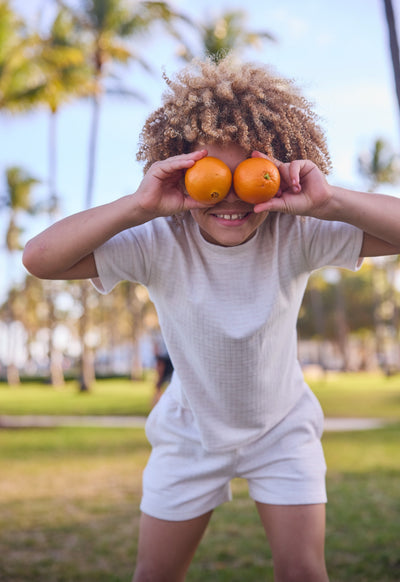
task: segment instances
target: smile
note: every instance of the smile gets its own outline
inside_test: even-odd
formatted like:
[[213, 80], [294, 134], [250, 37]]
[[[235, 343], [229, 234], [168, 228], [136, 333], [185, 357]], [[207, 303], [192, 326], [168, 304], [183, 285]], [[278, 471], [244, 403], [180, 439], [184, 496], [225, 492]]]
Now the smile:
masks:
[[236, 220], [240, 220], [244, 218], [248, 213], [244, 213], [240, 214], [217, 214], [213, 215], [220, 219], [233, 221]]

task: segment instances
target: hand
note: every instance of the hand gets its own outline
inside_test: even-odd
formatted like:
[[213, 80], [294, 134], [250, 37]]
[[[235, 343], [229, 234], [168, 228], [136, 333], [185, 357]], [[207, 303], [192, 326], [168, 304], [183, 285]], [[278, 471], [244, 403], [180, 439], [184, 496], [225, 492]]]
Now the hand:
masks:
[[154, 163], [149, 169], [145, 175], [138, 189], [134, 195], [137, 202], [142, 209], [153, 217], [162, 216], [168, 216], [192, 209], [205, 207], [207, 206], [196, 201], [186, 194], [184, 187], [184, 171], [193, 166], [195, 162], [207, 155], [207, 150], [200, 150], [187, 154], [183, 154], [176, 156]]
[[305, 215], [323, 218], [325, 214], [324, 209], [329, 203], [332, 196], [330, 187], [324, 175], [312, 161], [308, 160], [298, 160], [287, 163], [283, 163], [260, 152], [253, 152], [252, 157], [262, 157], [270, 159], [276, 164], [279, 170], [281, 178], [281, 185], [277, 195], [265, 203], [261, 203], [254, 206], [254, 212], [258, 213], [264, 211], [279, 212], [296, 215]]

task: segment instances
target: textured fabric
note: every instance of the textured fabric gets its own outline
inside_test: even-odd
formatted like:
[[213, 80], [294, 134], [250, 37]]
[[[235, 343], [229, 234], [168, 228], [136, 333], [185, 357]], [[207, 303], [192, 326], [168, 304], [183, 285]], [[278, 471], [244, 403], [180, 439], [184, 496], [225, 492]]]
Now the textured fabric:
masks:
[[191, 519], [207, 512], [232, 498], [230, 482], [235, 477], [247, 479], [250, 496], [257, 502], [284, 505], [300, 505], [326, 502], [325, 474], [326, 467], [320, 439], [323, 427], [323, 414], [317, 399], [308, 388], [288, 415], [270, 431], [250, 444], [231, 451], [221, 452], [207, 452], [202, 446], [199, 433], [194, 425], [191, 411], [180, 406], [168, 390], [150, 414], [146, 424], [146, 434], [152, 446], [152, 452], [143, 475], [143, 493], [141, 508], [143, 512], [156, 518], [177, 521]]
[[191, 410], [204, 448], [210, 451], [231, 450], [254, 441], [282, 420], [295, 405], [306, 388], [297, 358], [296, 326], [298, 313], [309, 275], [315, 269], [328, 265], [356, 269], [362, 242], [362, 231], [346, 224], [276, 214], [268, 217], [251, 240], [237, 247], [223, 247], [205, 242], [190, 214], [180, 223], [174, 218], [161, 218], [121, 233], [96, 250], [95, 256], [99, 277], [94, 283], [100, 292], [108, 292], [121, 280], [126, 279], [146, 285], [157, 310], [164, 338], [175, 369], [169, 389], [182, 406]]

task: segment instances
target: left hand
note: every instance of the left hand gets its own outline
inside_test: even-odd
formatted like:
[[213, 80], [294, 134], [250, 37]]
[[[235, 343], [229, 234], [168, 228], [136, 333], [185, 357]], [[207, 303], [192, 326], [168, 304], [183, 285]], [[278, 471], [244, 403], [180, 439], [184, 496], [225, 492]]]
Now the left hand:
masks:
[[281, 178], [281, 184], [280, 189], [277, 195], [268, 201], [258, 204], [254, 206], [254, 212], [258, 213], [264, 211], [275, 212], [279, 212], [296, 215], [306, 215], [320, 218], [324, 218], [324, 209], [328, 205], [332, 196], [331, 189], [324, 175], [314, 163], [309, 160], [297, 160], [287, 163], [283, 163], [260, 152], [256, 151], [252, 153], [252, 157], [263, 157], [271, 160], [278, 167]]

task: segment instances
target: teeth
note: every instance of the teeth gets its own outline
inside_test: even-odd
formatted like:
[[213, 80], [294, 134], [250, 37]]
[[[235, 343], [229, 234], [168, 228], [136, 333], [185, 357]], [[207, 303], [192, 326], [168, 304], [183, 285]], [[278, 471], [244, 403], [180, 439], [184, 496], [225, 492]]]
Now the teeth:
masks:
[[246, 214], [217, 214], [216, 216], [225, 220], [236, 220], [244, 218]]

